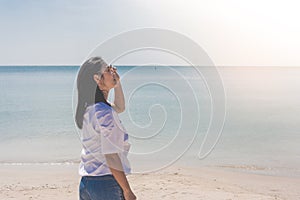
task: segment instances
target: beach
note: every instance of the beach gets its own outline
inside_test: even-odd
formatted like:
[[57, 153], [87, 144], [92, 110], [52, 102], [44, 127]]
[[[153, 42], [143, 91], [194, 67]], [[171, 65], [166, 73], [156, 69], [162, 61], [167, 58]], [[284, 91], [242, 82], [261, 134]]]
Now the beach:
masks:
[[[300, 106], [299, 102], [300, 72], [299, 68], [270, 67], [219, 68], [226, 91], [226, 120], [220, 139], [213, 133], [205, 144], [218, 144], [210, 151], [211, 145], [205, 145], [202, 154], [209, 153], [205, 159], [198, 158], [210, 120], [210, 99], [204, 83], [197, 75], [194, 68], [184, 67], [141, 67], [126, 66], [118, 68], [123, 81], [125, 96], [128, 101], [126, 111], [119, 115], [129, 135], [129, 140], [132, 145], [128, 156], [134, 173], [127, 176], [138, 199], [188, 199], [218, 200], [241, 199], [284, 199], [291, 200], [300, 199], [300, 183], [299, 120]], [[80, 136], [75, 127], [72, 106], [72, 90], [78, 66], [63, 67], [59, 66], [11, 66], [0, 68], [1, 91], [3, 96], [0, 100], [0, 151], [3, 152], [0, 157], [0, 199], [78, 199], [78, 189], [80, 178], [78, 174], [78, 165], [81, 149]], [[191, 93], [195, 90], [195, 98], [184, 98], [187, 91]], [[155, 172], [145, 173], [150, 170], [162, 168], [164, 166], [171, 166]], [[143, 86], [132, 95], [130, 91], [138, 86]], [[188, 90], [190, 85], [193, 90]], [[195, 108], [199, 105], [199, 111]]]
[[[104, 1], [99, 0], [89, 1], [23, 1], [5, 0], [0, 2], [1, 45], [0, 52], [0, 200], [77, 200], [83, 186], [99, 197], [106, 188], [115, 187], [116, 182], [111, 185], [81, 182], [81, 175], [104, 175], [109, 173], [107, 155], [118, 153], [130, 186], [138, 200], [300, 200], [300, 22], [300, 1], [155, 1]], [[113, 156], [112, 163], [120, 161]], [[112, 195], [103, 198], [114, 199]], [[117, 180], [124, 187], [121, 179]]]
[[[205, 167], [193, 168], [173, 166], [156, 172], [139, 174], [131, 174], [127, 176], [132, 188], [139, 200], [154, 199], [165, 199], [167, 200], [182, 199], [197, 200], [195, 199], [216, 200], [225, 200], [236, 199], [255, 200], [259, 199], [263, 200], [280, 199], [300, 199], [300, 178], [259, 175], [234, 171], [213, 167]], [[16, 199], [20, 200], [31, 199], [39, 199], [48, 200], [56, 198], [68, 200], [78, 199], [78, 189], [80, 178], [77, 172], [78, 165], [73, 164], [68, 165], [2, 165], [0, 168], [0, 199]]]

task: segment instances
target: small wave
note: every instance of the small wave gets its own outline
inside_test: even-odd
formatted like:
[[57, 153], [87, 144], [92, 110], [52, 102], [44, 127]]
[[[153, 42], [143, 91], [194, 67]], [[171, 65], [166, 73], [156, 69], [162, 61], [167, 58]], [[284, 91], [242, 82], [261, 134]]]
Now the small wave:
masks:
[[272, 167], [253, 165], [215, 165], [215, 167], [223, 168], [224, 169], [228, 169], [236, 171], [238, 171], [246, 173], [251, 173], [264, 175], [279, 176], [296, 177], [300, 177], [300, 171], [298, 168], [286, 167], [281, 167], [277, 166]]
[[79, 163], [79, 161], [65, 161], [63, 162], [6, 162], [0, 163], [0, 166], [56, 166], [73, 165], [78, 165]]

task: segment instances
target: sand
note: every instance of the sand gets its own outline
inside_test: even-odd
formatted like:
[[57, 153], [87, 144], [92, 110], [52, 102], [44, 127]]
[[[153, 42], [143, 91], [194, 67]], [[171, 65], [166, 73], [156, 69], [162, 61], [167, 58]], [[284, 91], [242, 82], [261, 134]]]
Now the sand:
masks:
[[[136, 174], [127, 175], [132, 188], [139, 200], [160, 199], [172, 200], [177, 199], [183, 199], [192, 200], [196, 199], [215, 200], [225, 200], [236, 199], [257, 200], [286, 199], [293, 200], [300, 199], [300, 178], [270, 176], [231, 171], [222, 168], [212, 167], [191, 168], [183, 167], [174, 167], [174, 166], [154, 173]], [[77, 173], [77, 165], [32, 165], [24, 166], [0, 165], [0, 172], [1, 176], [0, 185], [0, 199], [16, 199], [20, 200], [25, 199], [41, 199], [45, 200], [60, 199], [78, 199], [78, 185], [80, 178]]]

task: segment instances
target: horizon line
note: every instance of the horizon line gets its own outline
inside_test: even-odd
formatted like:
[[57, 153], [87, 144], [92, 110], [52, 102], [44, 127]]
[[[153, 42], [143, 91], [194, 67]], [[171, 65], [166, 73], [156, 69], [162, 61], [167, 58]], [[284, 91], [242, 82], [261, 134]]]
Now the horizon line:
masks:
[[[0, 67], [22, 67], [26, 66], [39, 67], [75, 67], [73, 66], [79, 67], [82, 65], [80, 64], [14, 64], [10, 64], [4, 65], [6, 64], [0, 64]], [[214, 67], [212, 66], [219, 67], [300, 67], [300, 65], [291, 65], [287, 66], [279, 65], [212, 65], [206, 66], [200, 65], [197, 67]], [[173, 64], [163, 65], [148, 65], [130, 64], [121, 65], [119, 64], [114, 65], [117, 66], [121, 66], [119, 67], [125, 66], [123, 67], [130, 66], [165, 66], [184, 67], [188, 67], [192, 65], [177, 65]]]

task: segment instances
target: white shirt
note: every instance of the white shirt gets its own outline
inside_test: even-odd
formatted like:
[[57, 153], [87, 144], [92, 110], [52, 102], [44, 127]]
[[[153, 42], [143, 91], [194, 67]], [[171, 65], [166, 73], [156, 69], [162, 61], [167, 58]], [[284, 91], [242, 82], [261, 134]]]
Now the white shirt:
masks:
[[93, 105], [87, 107], [83, 119], [83, 123], [81, 140], [83, 148], [81, 154], [81, 161], [79, 167], [79, 174], [82, 176], [100, 176], [104, 175], [111, 174], [111, 172], [106, 162], [104, 154], [118, 153], [123, 166], [124, 173], [127, 174], [131, 173], [131, 168], [127, 156], [130, 146], [128, 142], [128, 135], [117, 114], [112, 107], [102, 102], [100, 102]]

